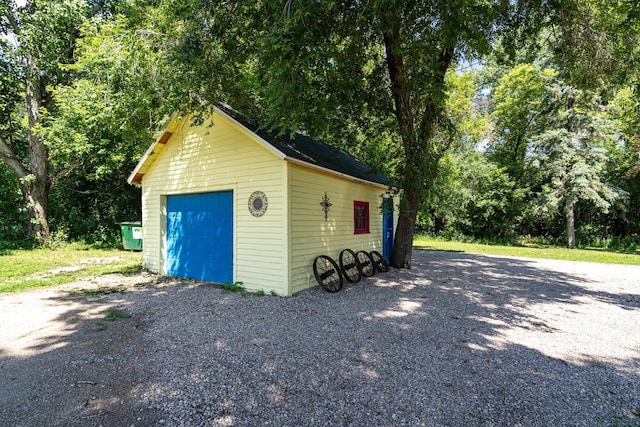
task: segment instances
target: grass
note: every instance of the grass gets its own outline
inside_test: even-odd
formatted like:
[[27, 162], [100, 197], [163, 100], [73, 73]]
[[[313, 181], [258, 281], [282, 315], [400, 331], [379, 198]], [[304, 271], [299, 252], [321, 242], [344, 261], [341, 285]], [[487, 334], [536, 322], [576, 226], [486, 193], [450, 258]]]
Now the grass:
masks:
[[560, 247], [537, 245], [529, 245], [513, 246], [473, 243], [466, 243], [455, 241], [449, 241], [416, 235], [414, 241], [414, 249], [421, 250], [435, 250], [492, 255], [517, 256], [522, 257], [561, 260], [592, 262], [610, 264], [640, 265], [640, 254], [624, 253], [601, 249], [569, 249]]
[[243, 282], [236, 282], [232, 284], [226, 284], [222, 285], [222, 289], [223, 289], [228, 292], [238, 293], [242, 294], [246, 292], [243, 286]]
[[105, 320], [112, 321], [114, 321], [119, 318], [132, 318], [131, 314], [127, 313], [127, 312], [115, 309], [110, 309], [105, 312]]
[[48, 287], [72, 282], [82, 277], [95, 276], [118, 273], [123, 274], [135, 274], [141, 270], [141, 254], [137, 252], [103, 249], [93, 249], [80, 245], [69, 245], [61, 248], [51, 249], [17, 250], [0, 253], [0, 293], [9, 292], [17, 292], [40, 287]]

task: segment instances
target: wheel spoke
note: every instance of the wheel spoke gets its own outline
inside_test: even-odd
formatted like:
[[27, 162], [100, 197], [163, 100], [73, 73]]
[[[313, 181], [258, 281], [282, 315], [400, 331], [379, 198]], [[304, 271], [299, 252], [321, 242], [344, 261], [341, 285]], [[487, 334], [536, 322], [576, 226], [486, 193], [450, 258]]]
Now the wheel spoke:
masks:
[[319, 285], [325, 290], [329, 292], [337, 292], [343, 287], [343, 278], [339, 268], [335, 261], [331, 258], [324, 255], [316, 257], [313, 263], [313, 269], [314, 275]]
[[360, 266], [360, 270], [361, 270], [364, 277], [370, 277], [374, 275], [375, 271], [374, 263], [369, 253], [365, 251], [360, 251], [356, 253], [356, 258]]
[[384, 258], [380, 253], [376, 251], [372, 251], [370, 255], [373, 260], [373, 262], [377, 271], [382, 272], [388, 272], [389, 270], [389, 266], [387, 262]]
[[357, 262], [356, 255], [352, 250], [348, 249], [344, 249], [340, 254], [339, 260], [341, 269], [346, 279], [351, 283], [355, 283], [361, 280], [362, 273]]

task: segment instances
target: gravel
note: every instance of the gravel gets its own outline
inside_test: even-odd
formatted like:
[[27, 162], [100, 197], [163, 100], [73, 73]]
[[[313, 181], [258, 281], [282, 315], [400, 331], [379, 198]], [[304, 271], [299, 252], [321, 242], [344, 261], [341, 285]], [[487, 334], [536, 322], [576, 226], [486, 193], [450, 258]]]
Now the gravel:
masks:
[[[640, 426], [640, 267], [499, 257], [430, 251], [414, 253], [413, 270], [394, 270], [347, 286], [334, 295], [314, 288], [290, 298], [233, 293], [208, 284], [150, 275], [111, 276], [46, 290], [0, 296], [0, 368], [0, 425], [21, 426], [41, 425], [292, 426], [352, 425], [357, 426], [550, 426]], [[115, 309], [125, 316], [108, 322], [107, 310]], [[104, 285], [115, 286], [124, 292], [106, 293]]]

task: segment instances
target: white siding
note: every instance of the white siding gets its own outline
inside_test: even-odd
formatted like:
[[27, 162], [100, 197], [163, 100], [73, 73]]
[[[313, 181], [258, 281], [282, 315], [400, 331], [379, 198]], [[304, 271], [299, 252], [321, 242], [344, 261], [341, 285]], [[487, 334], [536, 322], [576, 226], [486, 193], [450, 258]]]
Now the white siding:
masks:
[[[291, 289], [293, 293], [316, 285], [312, 270], [312, 263], [316, 256], [324, 254], [333, 257], [337, 262], [341, 249], [349, 248], [355, 251], [361, 250], [382, 252], [382, 229], [381, 198], [385, 191], [381, 188], [359, 183], [296, 165], [289, 164], [290, 206], [289, 210], [291, 267]], [[355, 200], [369, 202], [370, 218], [370, 234], [354, 234], [354, 204]], [[321, 202], [325, 192], [331, 204], [326, 221]]]
[[[162, 151], [142, 179], [142, 197], [144, 236], [143, 255], [144, 267], [154, 272], [165, 273], [164, 258], [166, 235], [166, 195], [234, 190], [234, 279], [250, 290], [274, 291], [282, 295], [289, 295], [286, 217], [287, 196], [284, 190], [287, 180], [287, 164], [261, 145], [230, 120], [216, 113], [213, 117], [214, 126], [189, 127], [187, 122], [175, 131]], [[262, 217], [253, 217], [248, 210], [248, 199], [251, 193], [258, 190], [264, 192], [268, 200], [268, 209]]]

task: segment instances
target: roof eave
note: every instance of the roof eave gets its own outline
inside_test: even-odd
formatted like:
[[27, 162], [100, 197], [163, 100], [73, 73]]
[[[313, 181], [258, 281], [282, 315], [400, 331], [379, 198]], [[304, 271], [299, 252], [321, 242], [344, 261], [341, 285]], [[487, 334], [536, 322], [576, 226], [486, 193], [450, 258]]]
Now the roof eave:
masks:
[[383, 189], [388, 189], [391, 188], [387, 185], [380, 183], [359, 178], [340, 172], [324, 167], [314, 164], [303, 161], [289, 156], [285, 156], [284, 160], [290, 163], [299, 165], [308, 168], [332, 175], [355, 182], [376, 187]]

